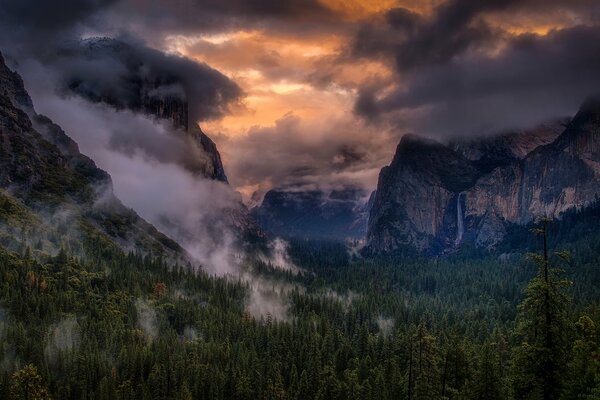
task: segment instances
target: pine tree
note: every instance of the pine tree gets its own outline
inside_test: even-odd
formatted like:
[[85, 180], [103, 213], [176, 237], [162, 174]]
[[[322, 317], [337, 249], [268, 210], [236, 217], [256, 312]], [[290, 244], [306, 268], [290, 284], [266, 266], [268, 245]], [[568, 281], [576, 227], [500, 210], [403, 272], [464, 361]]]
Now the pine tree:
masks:
[[[527, 399], [554, 400], [559, 398], [563, 379], [563, 369], [567, 360], [568, 326], [568, 313], [570, 302], [566, 292], [569, 282], [560, 277], [560, 270], [550, 264], [548, 252], [547, 227], [548, 221], [544, 219], [540, 228], [533, 231], [542, 237], [543, 243], [543, 253], [529, 255], [538, 267], [538, 273], [530, 282], [525, 291], [525, 297], [519, 307], [519, 313], [517, 321], [516, 333], [520, 343], [514, 354], [513, 365], [513, 383], [516, 399]], [[566, 261], [567, 255], [562, 253], [555, 253], [560, 258]]]
[[428, 332], [424, 323], [420, 323], [410, 341], [409, 348], [408, 393], [409, 400], [430, 400], [439, 398], [439, 394], [441, 387], [437, 356], [436, 339]]
[[500, 363], [498, 359], [498, 353], [492, 343], [485, 343], [480, 350], [469, 397], [473, 399], [498, 400], [505, 398], [503, 395], [502, 384], [502, 372], [499, 367]]

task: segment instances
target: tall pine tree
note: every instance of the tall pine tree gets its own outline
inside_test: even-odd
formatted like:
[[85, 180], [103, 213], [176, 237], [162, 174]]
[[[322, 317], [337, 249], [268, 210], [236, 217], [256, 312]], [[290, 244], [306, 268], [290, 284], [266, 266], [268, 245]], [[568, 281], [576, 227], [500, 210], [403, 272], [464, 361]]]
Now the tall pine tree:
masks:
[[[515, 398], [533, 400], [554, 400], [559, 398], [563, 380], [563, 370], [567, 360], [568, 338], [568, 315], [570, 301], [565, 289], [571, 283], [561, 278], [559, 269], [551, 264], [548, 249], [548, 221], [543, 219], [539, 228], [533, 231], [542, 238], [543, 249], [541, 254], [531, 254], [530, 257], [538, 267], [538, 272], [525, 289], [525, 297], [518, 309], [519, 313], [517, 321], [516, 334], [520, 343], [514, 353], [513, 364], [513, 382]], [[563, 253], [556, 253], [557, 258], [564, 260], [568, 257]]]

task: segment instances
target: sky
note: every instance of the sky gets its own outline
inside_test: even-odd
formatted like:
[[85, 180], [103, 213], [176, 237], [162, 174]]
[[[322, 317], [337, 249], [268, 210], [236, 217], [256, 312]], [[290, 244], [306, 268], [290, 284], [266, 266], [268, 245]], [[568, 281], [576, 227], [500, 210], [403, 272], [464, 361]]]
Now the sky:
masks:
[[[442, 140], [458, 136], [475, 137], [532, 126], [552, 118], [573, 115], [585, 98], [600, 92], [600, 8], [598, 0], [368, 0], [59, 0], [52, 2], [37, 0], [0, 0], [0, 50], [33, 78], [46, 75], [39, 68], [48, 68], [48, 75], [89, 74], [94, 82], [110, 82], [121, 66], [109, 59], [103, 65], [84, 65], [74, 56], [62, 56], [73, 42], [96, 35], [117, 38], [142, 51], [146, 61], [183, 76], [186, 89], [196, 94], [190, 111], [219, 148], [230, 183], [248, 201], [259, 198], [270, 188], [327, 190], [351, 186], [374, 190], [380, 169], [389, 163], [401, 136], [409, 132]], [[57, 88], [55, 96], [65, 96]]]

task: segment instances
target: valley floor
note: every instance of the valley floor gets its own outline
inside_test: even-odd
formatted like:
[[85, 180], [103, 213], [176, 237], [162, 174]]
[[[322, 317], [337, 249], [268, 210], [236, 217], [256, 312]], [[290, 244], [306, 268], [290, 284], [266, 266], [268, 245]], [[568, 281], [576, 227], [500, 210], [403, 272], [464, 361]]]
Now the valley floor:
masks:
[[[547, 358], [539, 333], [531, 334], [532, 329], [544, 329], [546, 321], [539, 319], [539, 294], [545, 290], [534, 264], [523, 257], [474, 256], [460, 253], [445, 259], [351, 259], [342, 243], [291, 241], [290, 256], [302, 270], [298, 274], [279, 270], [261, 262], [247, 261], [245, 269], [255, 277], [253, 281], [220, 278], [168, 266], [159, 260], [89, 246], [85, 260], [64, 253], [36, 260], [26, 246], [19, 252], [0, 251], [0, 399], [439, 399], [543, 399], [544, 371], [551, 371], [556, 385], [550, 399], [597, 399], [600, 394], [600, 340], [598, 336], [600, 287], [600, 241], [593, 236], [568, 245], [573, 257], [564, 272], [551, 278], [550, 293], [552, 319], [549, 326], [555, 341]], [[562, 288], [565, 278], [574, 283]]]

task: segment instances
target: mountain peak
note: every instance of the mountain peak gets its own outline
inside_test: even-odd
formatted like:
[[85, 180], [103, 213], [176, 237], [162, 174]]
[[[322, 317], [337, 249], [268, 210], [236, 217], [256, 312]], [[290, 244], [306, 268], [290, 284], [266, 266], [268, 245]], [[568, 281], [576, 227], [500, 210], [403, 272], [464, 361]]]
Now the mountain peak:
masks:
[[437, 141], [429, 138], [412, 133], [407, 134], [403, 135], [397, 147], [398, 151], [410, 151], [414, 149], [427, 148], [435, 148], [444, 147], [444, 145]]
[[575, 118], [580, 114], [589, 114], [593, 115], [598, 116], [600, 115], [600, 94], [596, 94], [587, 98], [581, 105], [577, 114]]
[[570, 152], [575, 152], [585, 154], [596, 154], [594, 162], [600, 161], [598, 154], [600, 154], [600, 136], [599, 132], [600, 120], [600, 94], [589, 98], [582, 103], [577, 113], [557, 140], [554, 147], [561, 150], [569, 149]]
[[575, 127], [580, 128], [585, 125], [592, 124], [600, 124], [600, 95], [596, 95], [588, 98], [582, 104], [579, 109], [577, 113], [572, 120], [568, 127], [569, 128]]
[[388, 171], [413, 171], [418, 173], [422, 180], [444, 187], [453, 192], [460, 192], [473, 183], [479, 174], [477, 166], [461, 154], [447, 146], [437, 141], [411, 134], [403, 136], [398, 146], [394, 157]]

